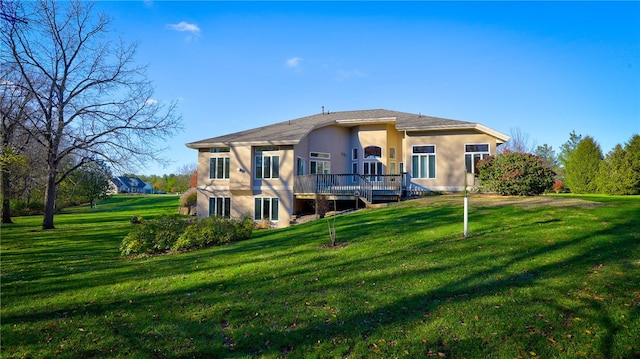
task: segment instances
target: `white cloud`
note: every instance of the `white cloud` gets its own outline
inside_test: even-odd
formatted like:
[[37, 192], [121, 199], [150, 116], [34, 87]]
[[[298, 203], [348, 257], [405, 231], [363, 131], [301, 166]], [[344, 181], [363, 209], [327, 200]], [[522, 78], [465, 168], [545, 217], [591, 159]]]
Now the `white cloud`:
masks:
[[152, 98], [148, 98], [145, 102], [145, 105], [152, 106], [156, 105], [158, 104], [158, 100]]
[[285, 63], [286, 66], [292, 68], [297, 68], [299, 67], [302, 60], [302, 58], [298, 57], [292, 57], [294, 58], [287, 59]]
[[337, 80], [339, 81], [343, 81], [351, 79], [356, 78], [366, 77], [367, 75], [357, 70], [346, 71], [344, 70], [339, 70], [337, 73]]
[[191, 32], [191, 33], [196, 35], [200, 33], [200, 29], [198, 25], [189, 23], [184, 21], [181, 22], [177, 24], [168, 24], [167, 27], [174, 30], [182, 32]]

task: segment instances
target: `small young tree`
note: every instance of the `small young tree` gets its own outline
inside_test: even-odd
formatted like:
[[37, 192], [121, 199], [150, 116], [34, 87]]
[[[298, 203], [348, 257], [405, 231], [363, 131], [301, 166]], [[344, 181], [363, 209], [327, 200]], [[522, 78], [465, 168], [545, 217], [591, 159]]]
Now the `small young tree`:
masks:
[[479, 162], [478, 166], [479, 174], [479, 178], [483, 187], [490, 191], [494, 191], [502, 195], [517, 195], [524, 196], [539, 195], [552, 187], [554, 173], [551, 169], [546, 161], [540, 157], [529, 153], [518, 153], [512, 152], [499, 155], [495, 157], [491, 156]]
[[572, 193], [598, 193], [597, 179], [601, 162], [603, 158], [602, 152], [597, 142], [591, 136], [587, 136], [579, 142], [574, 150], [569, 157], [569, 160], [566, 165], [566, 183]]
[[87, 163], [75, 171], [74, 175], [78, 181], [78, 194], [90, 203], [91, 207], [95, 207], [96, 201], [106, 197], [110, 188], [112, 175], [110, 170], [103, 161], [96, 161]]

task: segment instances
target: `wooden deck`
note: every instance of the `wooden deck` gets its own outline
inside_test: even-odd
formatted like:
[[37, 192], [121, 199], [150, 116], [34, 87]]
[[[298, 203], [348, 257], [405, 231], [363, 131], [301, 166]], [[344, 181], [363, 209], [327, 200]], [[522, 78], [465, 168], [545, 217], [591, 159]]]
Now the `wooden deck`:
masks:
[[400, 199], [406, 187], [405, 180], [406, 176], [401, 174], [397, 175], [371, 175], [349, 174], [317, 174], [313, 175], [294, 176], [294, 195], [300, 199], [311, 199], [318, 195], [332, 196], [336, 199], [352, 199], [357, 196], [367, 203], [372, 203], [375, 201], [387, 201]]

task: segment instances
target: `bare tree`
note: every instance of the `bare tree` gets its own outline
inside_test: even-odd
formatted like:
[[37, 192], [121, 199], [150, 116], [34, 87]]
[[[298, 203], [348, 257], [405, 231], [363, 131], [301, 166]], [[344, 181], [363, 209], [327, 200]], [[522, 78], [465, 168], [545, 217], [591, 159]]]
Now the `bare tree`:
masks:
[[512, 128], [510, 132], [510, 139], [505, 143], [498, 148], [499, 153], [507, 153], [511, 152], [520, 153], [533, 153], [535, 147], [535, 142], [531, 142], [528, 134], [523, 132], [522, 132], [520, 128]]
[[[23, 17], [29, 23], [13, 22], [4, 24], [1, 38], [2, 60], [16, 65], [27, 89], [33, 96], [41, 115], [31, 119], [27, 127], [33, 130], [31, 136], [45, 147], [47, 159], [46, 174], [45, 212], [42, 229], [53, 229], [57, 186], [68, 174], [88, 162], [100, 159], [117, 168], [127, 169], [150, 160], [163, 161], [160, 156], [162, 139], [172, 137], [181, 127], [181, 118], [176, 113], [176, 102], [165, 104], [153, 98], [153, 86], [146, 76], [146, 66], [137, 65], [134, 60], [137, 44], [125, 44], [122, 40], [115, 43], [108, 38], [110, 19], [104, 14], [95, 12], [91, 3], [74, 0], [65, 4], [52, 0], [41, 0], [24, 4], [27, 9]], [[62, 164], [68, 155], [79, 159], [75, 166], [62, 168]]]

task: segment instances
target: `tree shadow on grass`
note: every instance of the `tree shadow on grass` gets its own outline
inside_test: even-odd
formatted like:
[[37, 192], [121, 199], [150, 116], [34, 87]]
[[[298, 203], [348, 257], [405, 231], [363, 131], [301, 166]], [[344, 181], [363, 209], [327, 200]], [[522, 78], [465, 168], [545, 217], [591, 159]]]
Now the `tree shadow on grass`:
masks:
[[[591, 293], [570, 276], [586, 277], [598, 266], [632, 265], [639, 254], [635, 220], [640, 214], [636, 209], [606, 228], [549, 245], [527, 247], [527, 251], [491, 261], [492, 250], [480, 250], [457, 262], [438, 257], [453, 248], [471, 252], [480, 245], [487, 247], [494, 241], [490, 227], [470, 241], [461, 240], [452, 228], [444, 231], [445, 238], [407, 243], [394, 242], [392, 235], [404, 224], [414, 222], [401, 230], [419, 235], [431, 226], [453, 228], [460, 211], [446, 209], [405, 214], [383, 219], [390, 211], [381, 211], [381, 220], [370, 220], [364, 226], [359, 216], [338, 219], [338, 233], [352, 238], [353, 245], [333, 253], [318, 250], [326, 222], [284, 232], [292, 235], [271, 243], [268, 233], [249, 241], [205, 252], [138, 261], [107, 260], [97, 265], [95, 282], [132, 284], [158, 273], [165, 280], [186, 280], [185, 285], [164, 292], [159, 286], [132, 288], [130, 292], [118, 292], [95, 301], [70, 302], [25, 313], [2, 314], [3, 328], [32, 323], [56, 322], [66, 318], [75, 319], [75, 328], [60, 332], [50, 329], [53, 343], [65, 342], [65, 335], [89, 326], [83, 320], [91, 321], [92, 332], [116, 338], [112, 345], [124, 356], [160, 357], [164, 356], [205, 357], [287, 356], [302, 357], [314, 352], [319, 356], [341, 356], [354, 352], [369, 355], [395, 356], [403, 353], [393, 346], [373, 347], [389, 327], [417, 329], [421, 325], [434, 329], [416, 356], [443, 355], [450, 357], [463, 357], [479, 353], [470, 349], [480, 345], [499, 350], [500, 344], [480, 335], [457, 338], [454, 330], [444, 324], [434, 325], [440, 312], [470, 302], [493, 302], [538, 286], [549, 289], [550, 295], [541, 298], [534, 293], [517, 299], [512, 308], [516, 328], [498, 327], [500, 341], [515, 337], [527, 343], [512, 346], [514, 357], [529, 349], [539, 354], [558, 355], [541, 332], [542, 320], [526, 328], [521, 316], [534, 318], [533, 306], [553, 307], [569, 319], [582, 318], [583, 322], [597, 324], [602, 332], [593, 339], [593, 355], [634, 357], [633, 349], [620, 348], [618, 343], [626, 330], [597, 296], [607, 294], [625, 295], [640, 290], [636, 281], [637, 265], [607, 281], [606, 293]], [[37, 347], [46, 336], [44, 332], [37, 335], [24, 328], [9, 330], [3, 344], [11, 345], [12, 339]], [[76, 354], [86, 356], [101, 356], [108, 352], [108, 344], [99, 342], [78, 348]], [[87, 278], [53, 288], [53, 292], [85, 289]], [[628, 318], [623, 323], [638, 323], [640, 301], [625, 311]], [[396, 284], [408, 285], [436, 277], [436, 281], [410, 292]], [[539, 229], [539, 219], [532, 218], [530, 222], [519, 222], [517, 229]], [[370, 239], [380, 248], [374, 252], [360, 250]], [[238, 273], [219, 274], [224, 266], [239, 269]], [[58, 252], [62, 259], [83, 254], [76, 252]], [[393, 340], [406, 344], [406, 340], [398, 333]], [[419, 266], [421, 256], [434, 262]], [[122, 272], [109, 270], [112, 265], [122, 265]], [[558, 319], [549, 318], [552, 326], [559, 327]], [[295, 238], [297, 234], [310, 234], [312, 238]], [[188, 281], [190, 276], [199, 277], [195, 284]], [[402, 268], [403, 261], [417, 267]], [[568, 279], [548, 284], [549, 279]], [[499, 303], [503, 310], [513, 304]], [[570, 330], [555, 330], [564, 335]], [[485, 264], [476, 267], [471, 261]], [[390, 295], [380, 296], [387, 289]], [[317, 350], [328, 350], [324, 355]]]

